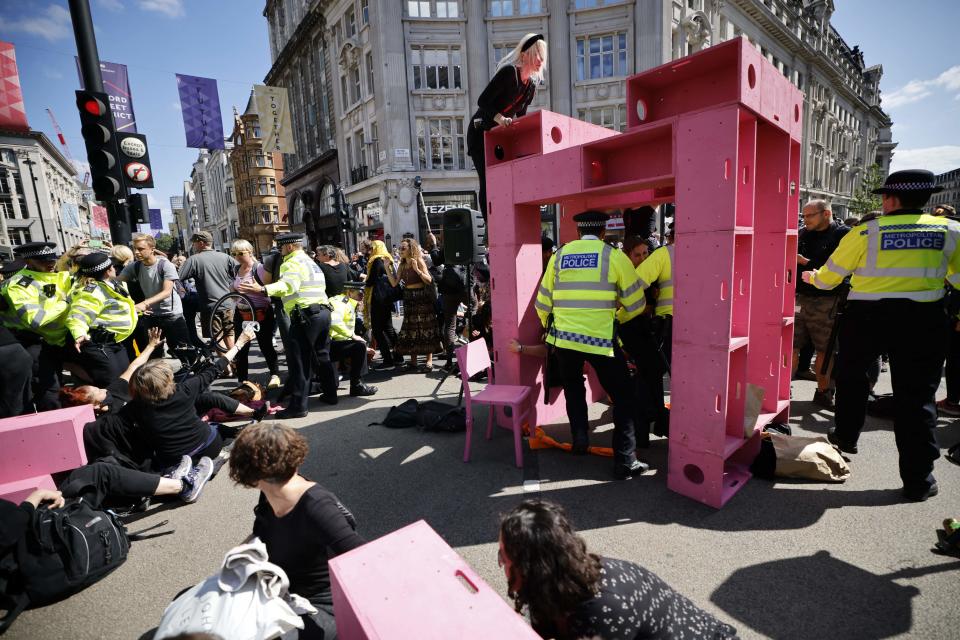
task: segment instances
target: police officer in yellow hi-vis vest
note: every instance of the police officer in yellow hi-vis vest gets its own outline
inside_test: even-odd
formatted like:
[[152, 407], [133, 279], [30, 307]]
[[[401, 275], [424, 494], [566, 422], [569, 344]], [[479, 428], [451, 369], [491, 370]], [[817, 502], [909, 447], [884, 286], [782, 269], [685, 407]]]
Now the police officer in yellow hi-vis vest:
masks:
[[35, 380], [33, 400], [38, 412], [59, 408], [59, 379], [64, 357], [63, 347], [66, 336], [65, 318], [68, 306], [67, 295], [71, 286], [71, 277], [68, 272], [55, 272], [57, 255], [55, 251], [56, 244], [51, 242], [31, 242], [15, 248], [14, 254], [25, 261], [26, 266], [10, 278], [11, 282], [3, 290], [12, 317], [8, 326], [33, 359]]
[[911, 170], [892, 173], [875, 193], [881, 194], [884, 215], [851, 229], [821, 269], [803, 273], [803, 280], [821, 289], [833, 289], [852, 273], [848, 303], [839, 328], [835, 425], [828, 438], [844, 452], [857, 453], [857, 442], [864, 422], [869, 388], [867, 368], [883, 352], [888, 353], [896, 408], [894, 427], [904, 499], [921, 502], [939, 491], [932, 472], [939, 450], [934, 433], [937, 417], [935, 399], [945, 355], [948, 322], [942, 302], [945, 292], [944, 279], [956, 287], [960, 282], [960, 223], [921, 212], [931, 194], [940, 191], [930, 171]]
[[547, 342], [556, 347], [575, 454], [585, 454], [590, 444], [583, 374], [584, 363], [589, 363], [596, 372], [601, 384], [613, 402], [615, 427], [613, 438], [615, 479], [627, 479], [650, 468], [647, 464], [636, 459], [635, 450], [634, 416], [643, 412], [635, 406], [643, 400], [634, 395], [623, 355], [616, 346], [614, 322], [618, 304], [623, 307], [624, 320], [628, 320], [641, 313], [645, 307], [644, 293], [629, 259], [622, 253], [603, 242], [608, 214], [596, 211], [587, 211], [574, 216], [580, 238], [564, 246], [550, 258], [539, 288], [535, 307], [543, 325], [548, 329]]
[[[367, 371], [367, 345], [365, 340], [356, 333], [356, 319], [359, 302], [345, 293], [330, 297], [332, 308], [330, 357], [334, 364], [349, 360], [350, 368], [350, 396], [372, 396], [378, 391], [377, 387], [365, 384], [361, 378]], [[347, 282], [344, 289], [348, 292], [358, 291], [362, 294], [364, 282]]]
[[95, 386], [105, 388], [122, 375], [129, 365], [129, 358], [122, 342], [134, 332], [138, 319], [134, 302], [121, 284], [116, 279], [116, 271], [109, 255], [97, 252], [81, 257], [77, 277], [77, 285], [72, 292], [65, 325], [73, 339], [73, 346], [79, 355], [72, 358], [91, 378]]
[[278, 234], [275, 239], [282, 256], [278, 281], [265, 285], [253, 282], [241, 284], [240, 293], [262, 293], [272, 297], [280, 297], [284, 309], [291, 321], [289, 340], [291, 348], [287, 354], [288, 377], [281, 396], [288, 396], [287, 407], [274, 416], [280, 419], [306, 417], [314, 361], [319, 367], [318, 373], [323, 394], [321, 400], [329, 404], [337, 404], [337, 382], [329, 354], [330, 344], [331, 306], [325, 292], [325, 280], [322, 272], [315, 262], [306, 255], [302, 247], [303, 236], [298, 233]]

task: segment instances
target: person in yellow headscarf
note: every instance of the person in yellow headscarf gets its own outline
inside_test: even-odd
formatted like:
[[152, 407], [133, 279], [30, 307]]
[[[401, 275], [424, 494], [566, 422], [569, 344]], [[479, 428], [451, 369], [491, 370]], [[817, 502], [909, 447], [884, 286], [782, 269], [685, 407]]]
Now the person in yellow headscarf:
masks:
[[390, 278], [396, 278], [396, 270], [393, 259], [383, 241], [374, 240], [366, 242], [360, 246], [367, 258], [367, 273], [364, 292], [364, 321], [371, 329], [373, 337], [382, 357], [382, 363], [378, 368], [391, 368], [402, 364], [402, 357], [394, 354], [394, 350], [397, 343], [397, 334], [392, 321], [392, 314], [395, 298], [390, 298], [394, 288], [390, 282]]

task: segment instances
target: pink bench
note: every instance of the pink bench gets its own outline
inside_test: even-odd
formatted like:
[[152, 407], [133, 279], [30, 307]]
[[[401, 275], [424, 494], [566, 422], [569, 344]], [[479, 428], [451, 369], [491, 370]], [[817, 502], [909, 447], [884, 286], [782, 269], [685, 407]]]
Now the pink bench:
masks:
[[351, 640], [402, 637], [423, 640], [456, 638], [460, 640], [500, 638], [520, 639], [539, 637], [519, 615], [490, 587], [467, 564], [426, 522], [421, 520], [331, 560], [330, 565], [334, 609], [339, 637]]
[[83, 429], [85, 424], [94, 420], [92, 405], [80, 406], [14, 417], [0, 420], [0, 498], [18, 503], [38, 488], [56, 489], [50, 474], [77, 468], [87, 463], [83, 442]]

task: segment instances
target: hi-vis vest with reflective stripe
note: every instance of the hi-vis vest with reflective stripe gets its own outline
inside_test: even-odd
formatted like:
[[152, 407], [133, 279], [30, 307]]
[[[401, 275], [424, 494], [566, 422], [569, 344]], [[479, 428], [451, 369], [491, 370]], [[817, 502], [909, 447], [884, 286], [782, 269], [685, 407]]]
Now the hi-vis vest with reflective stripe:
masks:
[[553, 322], [546, 341], [558, 347], [607, 356], [613, 356], [614, 320], [618, 303], [622, 305], [624, 319], [628, 320], [640, 314], [645, 306], [643, 290], [628, 256], [599, 240], [581, 239], [565, 245], [549, 261], [538, 292], [535, 307], [544, 326], [548, 326], [548, 317], [553, 313]]
[[88, 335], [91, 329], [100, 328], [113, 333], [117, 342], [121, 342], [134, 332], [137, 322], [137, 317], [134, 301], [124, 293], [118, 291], [106, 281], [98, 281], [73, 290], [66, 320], [67, 328], [74, 339]]
[[671, 244], [657, 249], [643, 262], [637, 267], [636, 272], [644, 289], [655, 284], [660, 289], [654, 315], [661, 316], [673, 315], [673, 306], [674, 288], [672, 280], [672, 264], [674, 253], [674, 245]]
[[342, 294], [330, 298], [329, 301], [332, 307], [330, 335], [332, 340], [341, 341], [353, 339], [355, 334], [356, 312], [358, 302], [350, 298], [346, 294]]
[[27, 269], [23, 269], [10, 278], [10, 282], [4, 290], [4, 294], [9, 302], [12, 319], [8, 325], [11, 329], [29, 331], [37, 334], [48, 343], [59, 346], [64, 344], [66, 336], [65, 317], [68, 307], [66, 297], [71, 285], [71, 275], [67, 272], [38, 272]]
[[845, 236], [823, 267], [813, 272], [811, 282], [819, 289], [831, 289], [839, 285], [847, 275], [852, 274], [849, 300], [908, 299], [923, 302], [938, 301], [944, 296], [944, 278], [956, 287], [960, 284], [960, 252], [957, 247], [960, 236], [960, 223], [944, 218], [916, 212], [902, 213], [897, 212], [880, 217], [856, 227]]
[[327, 304], [324, 276], [318, 265], [304, 253], [303, 249], [298, 249], [284, 257], [280, 269], [279, 278], [277, 282], [266, 285], [266, 294], [273, 297], [280, 296], [285, 311], [289, 314], [296, 307], [307, 307], [313, 304]]

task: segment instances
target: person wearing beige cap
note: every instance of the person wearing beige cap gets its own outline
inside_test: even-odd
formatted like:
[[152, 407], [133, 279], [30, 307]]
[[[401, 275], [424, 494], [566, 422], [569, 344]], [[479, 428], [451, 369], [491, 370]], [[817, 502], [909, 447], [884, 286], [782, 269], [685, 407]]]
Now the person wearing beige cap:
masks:
[[[237, 261], [229, 255], [213, 250], [213, 237], [208, 231], [198, 230], [191, 237], [193, 252], [180, 269], [179, 276], [183, 282], [193, 277], [196, 284], [201, 306], [201, 329], [205, 338], [209, 338], [210, 314], [217, 300], [231, 291], [233, 280], [239, 268]], [[218, 317], [213, 320], [215, 325], [232, 326], [232, 312], [218, 312]], [[227, 349], [233, 346], [233, 335], [228, 331], [225, 336], [224, 341]], [[219, 334], [218, 327], [214, 326], [214, 332]]]

